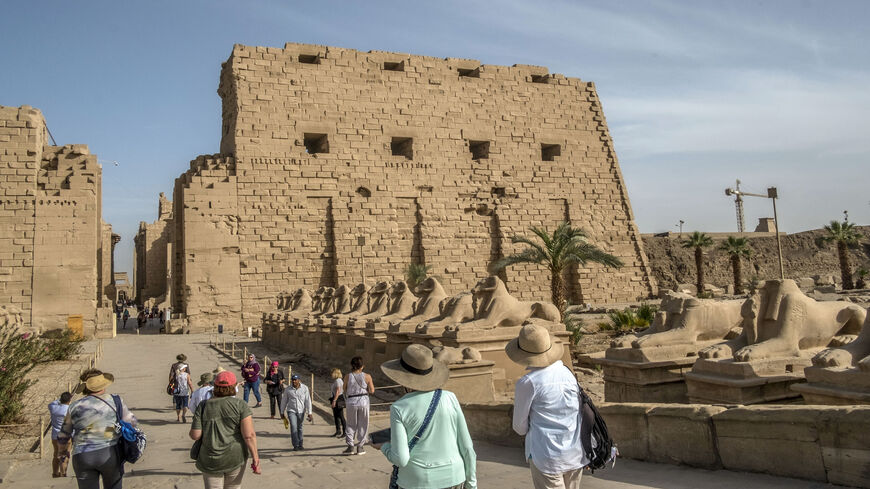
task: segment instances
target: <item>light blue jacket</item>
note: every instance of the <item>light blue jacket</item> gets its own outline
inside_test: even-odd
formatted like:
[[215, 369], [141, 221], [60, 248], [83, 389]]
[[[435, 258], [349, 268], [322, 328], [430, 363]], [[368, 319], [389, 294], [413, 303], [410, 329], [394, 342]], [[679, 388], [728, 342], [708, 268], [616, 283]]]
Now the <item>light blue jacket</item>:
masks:
[[399, 467], [398, 484], [402, 489], [426, 489], [451, 487], [465, 482], [465, 489], [476, 489], [476, 456], [463, 414], [454, 393], [443, 391], [437, 408], [429, 425], [417, 443], [412, 452], [408, 451], [409, 439], [416, 434], [423, 422], [434, 391], [407, 393], [392, 405], [390, 413], [391, 441], [383, 444], [381, 450], [391, 463]]

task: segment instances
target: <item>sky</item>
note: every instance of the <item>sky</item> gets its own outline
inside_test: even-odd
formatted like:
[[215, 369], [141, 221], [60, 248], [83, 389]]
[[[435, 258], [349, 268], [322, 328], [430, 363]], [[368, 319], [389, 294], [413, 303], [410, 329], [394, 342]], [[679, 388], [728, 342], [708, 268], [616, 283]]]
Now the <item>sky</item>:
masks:
[[[171, 196], [174, 181], [197, 155], [219, 152], [221, 107], [217, 89], [220, 66], [236, 44], [279, 47], [294, 42], [445, 57], [471, 58], [494, 65], [530, 64], [547, 66], [551, 72], [596, 82], [639, 229], [644, 233], [676, 230], [681, 219], [685, 229], [718, 232], [737, 231], [734, 203], [723, 191], [739, 178], [745, 191], [763, 194], [769, 185], [779, 188], [778, 212], [782, 231], [795, 232], [818, 228], [847, 211], [850, 222], [870, 224], [870, 27], [870, 1], [558, 1], [536, 0], [411, 2], [407, 1], [156, 0], [138, 1], [4, 1], [0, 11], [0, 106], [30, 105], [42, 110], [57, 144], [87, 144], [103, 166], [103, 217], [123, 239], [116, 248], [116, 271], [132, 272], [133, 238], [140, 222], [156, 220], [158, 193]], [[746, 227], [753, 230], [758, 218], [772, 216], [769, 199], [746, 198]]]

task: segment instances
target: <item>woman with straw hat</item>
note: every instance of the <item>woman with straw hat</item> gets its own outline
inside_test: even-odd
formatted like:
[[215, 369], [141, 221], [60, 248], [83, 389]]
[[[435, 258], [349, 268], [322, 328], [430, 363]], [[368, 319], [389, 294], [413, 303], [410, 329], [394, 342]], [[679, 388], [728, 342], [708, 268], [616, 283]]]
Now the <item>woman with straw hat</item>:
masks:
[[[69, 409], [58, 436], [59, 451], [69, 454], [69, 440], [73, 439], [72, 463], [80, 489], [99, 489], [101, 480], [105, 489], [120, 488], [123, 475], [123, 463], [118, 456], [117, 444], [120, 434], [114, 430], [117, 418], [115, 401], [112, 396], [106, 394], [106, 388], [114, 382], [114, 375], [95, 369], [88, 369], [80, 377], [83, 397], [71, 403]], [[121, 409], [121, 419], [136, 426], [137, 420], [119, 397]]]
[[380, 368], [386, 376], [411, 391], [393, 403], [390, 412], [389, 441], [382, 444], [374, 444], [394, 465], [393, 475], [399, 488], [458, 488], [476, 489], [476, 455], [463, 413], [454, 394], [440, 388], [449, 379], [449, 371], [446, 365], [434, 358], [431, 350], [423, 345], [411, 344], [403, 351], [400, 358], [383, 363]]
[[505, 352], [512, 361], [526, 367], [529, 371], [516, 382], [512, 425], [517, 434], [525, 436], [525, 457], [529, 464], [535, 489], [579, 489], [583, 468], [589, 461], [580, 441], [581, 418], [579, 408], [579, 386], [573, 372], [562, 362], [563, 346], [546, 328], [533, 324], [525, 324], [516, 337], [506, 345]]

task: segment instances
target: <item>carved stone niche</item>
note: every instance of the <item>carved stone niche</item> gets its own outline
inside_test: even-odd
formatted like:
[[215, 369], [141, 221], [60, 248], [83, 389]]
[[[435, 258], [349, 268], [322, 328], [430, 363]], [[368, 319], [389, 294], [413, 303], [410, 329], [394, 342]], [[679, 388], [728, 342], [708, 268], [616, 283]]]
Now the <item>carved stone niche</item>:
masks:
[[634, 334], [625, 335], [612, 341], [611, 347], [602, 354], [589, 355], [592, 360], [603, 367], [605, 383], [605, 400], [609, 402], [688, 402], [684, 373], [696, 362], [700, 349], [737, 336], [742, 322], [741, 312], [742, 300], [724, 301], [698, 299], [690, 295], [676, 292], [668, 292], [662, 299], [661, 306], [649, 328]]
[[806, 296], [798, 287], [794, 280], [768, 280], [744, 303], [741, 312], [743, 319], [743, 332], [736, 338], [699, 350], [699, 359], [685, 376], [690, 402], [749, 404], [768, 402], [799, 397], [798, 393], [789, 387], [793, 384], [805, 382], [804, 369], [812, 364], [812, 358], [823, 349], [858, 334], [868, 312], [854, 304], [842, 302], [820, 302]]
[[858, 337], [854, 341], [832, 348], [824, 350], [811, 359], [813, 365], [805, 369], [806, 383], [793, 385], [792, 390], [801, 393], [806, 404], [853, 405], [870, 405], [870, 309]]

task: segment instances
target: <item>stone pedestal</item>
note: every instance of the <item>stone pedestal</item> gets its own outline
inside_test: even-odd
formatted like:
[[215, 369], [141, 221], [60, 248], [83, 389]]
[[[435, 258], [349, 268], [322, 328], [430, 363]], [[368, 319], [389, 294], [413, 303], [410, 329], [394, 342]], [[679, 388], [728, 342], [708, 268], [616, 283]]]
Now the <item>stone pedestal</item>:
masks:
[[454, 393], [461, 403], [471, 403], [492, 402], [496, 399], [493, 384], [493, 370], [494, 362], [488, 361], [481, 361], [472, 363], [461, 363], [448, 365], [450, 372], [450, 377], [444, 388]]
[[805, 382], [804, 368], [811, 365], [811, 359], [817, 350], [804, 350], [799, 357], [772, 358], [747, 362], [737, 362], [732, 359], [715, 360], [699, 359], [694, 365], [693, 369], [685, 374], [690, 403], [754, 404], [781, 401], [798, 398], [799, 394], [790, 388], [794, 384]]
[[388, 324], [377, 319], [368, 321], [364, 330], [364, 337], [363, 356], [365, 364], [375, 367], [392, 358], [387, 358], [386, 349]]
[[691, 369], [697, 359], [697, 351], [712, 342], [706, 343], [675, 345], [647, 348], [610, 348], [602, 355], [591, 355], [592, 360], [603, 367], [605, 384], [605, 401], [610, 402], [675, 403], [688, 403], [688, 397], [684, 374]]
[[870, 373], [854, 367], [844, 368], [836, 368], [808, 367], [804, 370], [806, 377], [806, 383], [792, 385], [792, 390], [802, 395], [806, 404], [845, 405], [870, 405]]

